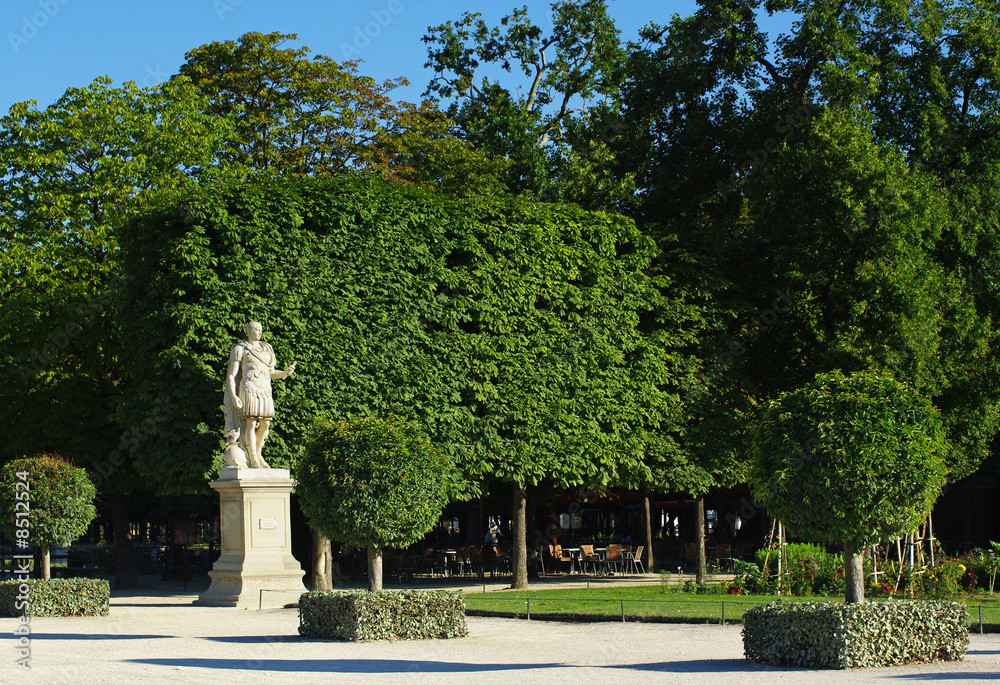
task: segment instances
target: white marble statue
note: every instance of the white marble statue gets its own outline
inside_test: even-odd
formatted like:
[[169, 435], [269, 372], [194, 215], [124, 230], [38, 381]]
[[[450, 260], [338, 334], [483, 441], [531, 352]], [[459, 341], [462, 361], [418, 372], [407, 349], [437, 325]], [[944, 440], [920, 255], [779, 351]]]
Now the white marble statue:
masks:
[[[270, 468], [261, 455], [263, 446], [267, 438], [270, 423], [274, 416], [274, 407], [271, 388], [271, 379], [287, 379], [294, 372], [296, 364], [292, 363], [283, 371], [276, 370], [277, 362], [273, 347], [261, 340], [262, 326], [257, 322], [249, 322], [246, 327], [247, 339], [235, 345], [231, 351], [225, 383], [224, 400], [228, 454], [230, 431], [237, 430], [236, 440], [244, 453], [247, 465], [251, 468]], [[230, 457], [236, 459], [236, 453], [232, 452], [227, 459], [227, 466]]]

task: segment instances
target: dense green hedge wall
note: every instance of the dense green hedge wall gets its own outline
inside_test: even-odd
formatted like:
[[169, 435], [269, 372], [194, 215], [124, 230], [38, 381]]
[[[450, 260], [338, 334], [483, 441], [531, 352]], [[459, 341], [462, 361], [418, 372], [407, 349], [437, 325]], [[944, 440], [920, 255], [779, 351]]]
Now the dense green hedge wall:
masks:
[[294, 377], [273, 383], [276, 414], [263, 455], [273, 467], [294, 469], [317, 414], [337, 419], [395, 415], [420, 425], [472, 482], [487, 476], [511, 482], [553, 482], [561, 485], [606, 484], [645, 476], [639, 459], [648, 433], [665, 436], [677, 410], [678, 348], [690, 335], [681, 305], [670, 308], [671, 326], [653, 326], [661, 296], [647, 271], [657, 248], [629, 219], [511, 197], [453, 200], [419, 189], [368, 178], [250, 180], [162, 200], [121, 230], [122, 282], [119, 318], [124, 338], [122, 364], [127, 381], [117, 413], [138, 473], [165, 495], [203, 490], [222, 462], [222, 388], [228, 356], [248, 320], [259, 320], [281, 366], [298, 361]]
[[[53, 579], [49, 580], [33, 579], [25, 581], [11, 580], [0, 582], [0, 616], [13, 617], [25, 614], [32, 616], [107, 616], [109, 612], [110, 587], [108, 581], [100, 579], [73, 578], [75, 579]], [[18, 598], [22, 583], [28, 584], [28, 597], [26, 605]]]
[[299, 634], [309, 637], [361, 641], [389, 639], [415, 639], [464, 637], [468, 635], [465, 613], [465, 604], [461, 591], [396, 591], [384, 590], [373, 592], [339, 592], [333, 591], [311, 592], [303, 594], [299, 601], [300, 624]]
[[751, 609], [745, 614], [743, 632], [745, 655], [750, 659], [765, 664], [828, 668], [878, 667], [937, 660], [962, 660], [969, 644], [966, 608], [962, 603], [939, 601], [873, 601], [862, 604], [832, 603], [773, 603]]

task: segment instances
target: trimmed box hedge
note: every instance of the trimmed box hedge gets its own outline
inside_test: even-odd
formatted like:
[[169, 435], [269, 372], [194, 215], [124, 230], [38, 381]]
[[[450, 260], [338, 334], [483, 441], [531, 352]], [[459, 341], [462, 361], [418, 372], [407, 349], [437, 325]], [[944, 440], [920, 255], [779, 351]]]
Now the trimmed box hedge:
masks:
[[[107, 616], [109, 612], [110, 586], [107, 580], [101, 579], [75, 578], [71, 579], [49, 579], [9, 580], [0, 582], [0, 617], [14, 617], [24, 615], [36, 617], [43, 616]], [[27, 601], [22, 592], [22, 585], [27, 585]]]
[[309, 637], [357, 641], [392, 639], [416, 639], [464, 637], [468, 635], [465, 613], [465, 603], [461, 591], [382, 590], [378, 591], [354, 591], [350, 592], [324, 591], [303, 593], [299, 599], [300, 634]]
[[750, 609], [744, 616], [743, 638], [746, 657], [759, 663], [824, 668], [878, 667], [939, 660], [951, 661], [963, 659], [969, 643], [966, 608], [962, 603], [941, 601], [888, 601], [869, 601], [863, 604], [831, 603], [783, 603], [779, 601]]

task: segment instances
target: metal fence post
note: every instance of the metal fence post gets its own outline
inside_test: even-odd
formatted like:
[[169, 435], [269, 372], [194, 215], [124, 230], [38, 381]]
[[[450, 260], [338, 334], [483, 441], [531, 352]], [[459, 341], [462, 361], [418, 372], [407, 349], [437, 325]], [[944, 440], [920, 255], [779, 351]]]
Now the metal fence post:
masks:
[[725, 600], [722, 600], [722, 625], [725, 627], [726, 623]]
[[527, 607], [526, 618], [529, 622], [530, 620], [530, 598], [531, 597], [527, 598]]
[[979, 605], [978, 609], [979, 619], [979, 634], [983, 634], [984, 631], [982, 615], [982, 605]]
[[623, 600], [623, 598], [620, 600], [621, 604], [621, 612], [622, 622], [625, 623], [624, 598]]

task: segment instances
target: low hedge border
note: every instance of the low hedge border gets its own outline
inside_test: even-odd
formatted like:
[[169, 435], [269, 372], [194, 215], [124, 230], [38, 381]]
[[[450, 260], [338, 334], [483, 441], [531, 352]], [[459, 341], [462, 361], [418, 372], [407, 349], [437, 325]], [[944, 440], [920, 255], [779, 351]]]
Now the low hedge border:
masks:
[[835, 603], [789, 603], [775, 602], [748, 610], [744, 617], [743, 639], [746, 657], [759, 663], [824, 668], [854, 668], [891, 666], [914, 662], [962, 660], [969, 643], [966, 607], [958, 602], [936, 601], [902, 601], [886, 600], [857, 604]]
[[[110, 586], [107, 580], [101, 579], [76, 578], [72, 579], [49, 579], [9, 580], [0, 582], [0, 617], [14, 617], [24, 615], [35, 617], [46, 616], [107, 616], [109, 612]], [[27, 600], [25, 597], [23, 585], [27, 586]]]
[[299, 599], [300, 634], [308, 637], [357, 641], [367, 641], [389, 639], [418, 639], [463, 637], [468, 635], [464, 600], [461, 591], [378, 590], [349, 592], [325, 591], [303, 593]]

